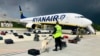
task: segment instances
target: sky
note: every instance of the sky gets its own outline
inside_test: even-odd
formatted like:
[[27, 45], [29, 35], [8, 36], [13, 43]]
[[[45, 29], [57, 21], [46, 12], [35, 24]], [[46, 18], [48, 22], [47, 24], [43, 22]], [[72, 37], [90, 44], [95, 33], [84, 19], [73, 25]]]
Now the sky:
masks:
[[31, 17], [43, 15], [46, 15], [58, 13], [78, 13], [83, 15], [93, 21], [93, 23], [100, 24], [100, 0], [0, 0], [0, 16], [3, 17], [18, 18], [19, 20], [20, 16], [19, 9], [19, 4], [22, 8], [22, 10], [25, 16], [27, 17]]

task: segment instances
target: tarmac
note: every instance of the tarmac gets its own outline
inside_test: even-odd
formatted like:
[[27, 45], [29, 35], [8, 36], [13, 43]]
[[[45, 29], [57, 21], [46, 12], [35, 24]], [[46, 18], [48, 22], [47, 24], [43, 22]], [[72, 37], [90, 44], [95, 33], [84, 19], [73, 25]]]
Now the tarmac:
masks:
[[[2, 35], [1, 34], [0, 36], [3, 36], [4, 39], [6, 39], [10, 38], [14, 40], [14, 44], [6, 44], [5, 45], [4, 40], [0, 40], [0, 56], [31, 56], [33, 55], [29, 55], [28, 52], [29, 49], [40, 49], [41, 47], [41, 42], [45, 37], [49, 37], [52, 38], [52, 39], [49, 44], [48, 47], [49, 45], [49, 52], [46, 52], [42, 53], [39, 55], [37, 56], [100, 56], [100, 32], [96, 32], [98, 33], [95, 35], [84, 35], [82, 39], [81, 37], [81, 39], [77, 44], [69, 43], [66, 39], [67, 45], [67, 47], [66, 47], [61, 50], [56, 51], [52, 51], [54, 48], [54, 40], [53, 38], [48, 35], [50, 34], [40, 34], [40, 38], [39, 36], [40, 41], [33, 41], [34, 35], [32, 32], [31, 36], [27, 36], [22, 33], [22, 31], [18, 30], [20, 31], [16, 30], [20, 33], [18, 34], [22, 34], [24, 37], [24, 39], [19, 39], [12, 34], [8, 34], [4, 36]], [[63, 35], [68, 35], [69, 37], [69, 39], [71, 39], [75, 37], [76, 35], [65, 34]], [[26, 32], [25, 30], [24, 32]]]

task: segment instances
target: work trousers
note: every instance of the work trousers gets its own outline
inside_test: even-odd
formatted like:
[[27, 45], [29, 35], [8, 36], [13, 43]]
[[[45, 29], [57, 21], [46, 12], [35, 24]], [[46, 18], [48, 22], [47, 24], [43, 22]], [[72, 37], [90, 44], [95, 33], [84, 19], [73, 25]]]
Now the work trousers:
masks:
[[62, 47], [61, 42], [62, 44], [61, 40], [61, 37], [57, 37], [59, 38], [55, 38], [55, 47], [56, 51], [58, 46], [60, 49], [61, 51]]

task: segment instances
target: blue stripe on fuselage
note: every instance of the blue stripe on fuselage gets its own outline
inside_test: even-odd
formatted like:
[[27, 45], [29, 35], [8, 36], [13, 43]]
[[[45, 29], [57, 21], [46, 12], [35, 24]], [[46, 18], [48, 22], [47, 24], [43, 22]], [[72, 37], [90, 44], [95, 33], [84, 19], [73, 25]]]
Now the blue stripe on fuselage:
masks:
[[62, 20], [67, 16], [65, 15], [53, 15], [51, 16], [45, 16], [33, 18], [33, 22], [42, 22], [53, 21], [57, 21], [58, 19]]

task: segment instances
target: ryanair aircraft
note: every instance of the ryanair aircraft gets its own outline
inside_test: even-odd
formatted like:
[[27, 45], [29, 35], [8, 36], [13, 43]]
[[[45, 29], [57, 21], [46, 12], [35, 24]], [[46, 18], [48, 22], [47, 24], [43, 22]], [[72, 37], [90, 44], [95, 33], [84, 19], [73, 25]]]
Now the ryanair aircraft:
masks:
[[28, 18], [24, 16], [22, 10], [20, 6], [19, 5], [20, 14], [21, 12], [21, 17], [20, 21], [26, 23], [26, 27], [29, 28], [33, 28], [33, 30], [37, 23], [38, 24], [55, 24], [57, 20], [58, 22], [59, 20], [59, 24], [65, 26], [78, 27], [83, 27], [88, 29], [91, 33], [95, 33], [95, 32], [92, 26], [90, 25], [92, 25], [92, 21], [89, 19], [80, 14], [76, 13], [63, 13], [55, 14], [47, 15], [32, 17], [28, 17]]

